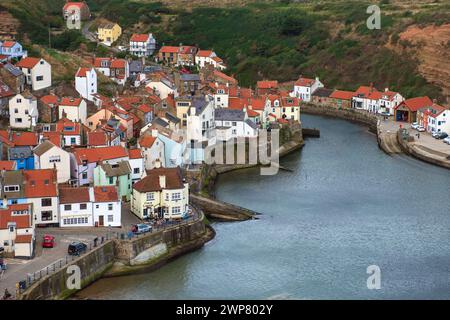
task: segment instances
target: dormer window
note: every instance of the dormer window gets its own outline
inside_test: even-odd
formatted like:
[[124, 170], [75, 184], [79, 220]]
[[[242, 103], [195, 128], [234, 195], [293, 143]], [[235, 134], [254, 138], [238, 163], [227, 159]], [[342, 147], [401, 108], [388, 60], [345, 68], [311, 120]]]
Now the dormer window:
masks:
[[31, 181], [31, 186], [33, 186], [33, 188], [36, 184], [34, 180]]

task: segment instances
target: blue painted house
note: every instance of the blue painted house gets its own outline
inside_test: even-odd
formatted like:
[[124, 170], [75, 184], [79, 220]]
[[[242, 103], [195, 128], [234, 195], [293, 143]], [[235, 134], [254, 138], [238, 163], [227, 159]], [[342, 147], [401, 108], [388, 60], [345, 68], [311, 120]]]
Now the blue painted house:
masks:
[[19, 42], [15, 41], [7, 41], [1, 42], [0, 40], [0, 55], [3, 55], [8, 56], [9, 59], [15, 58], [20, 59], [23, 57], [27, 57], [27, 51], [23, 50], [22, 46]]
[[9, 148], [8, 152], [8, 156], [10, 161], [15, 161], [17, 164], [17, 170], [22, 170], [20, 169], [28, 170], [32, 170], [35, 168], [34, 163], [34, 155], [32, 147], [28, 146], [20, 146], [16, 147], [13, 147]]

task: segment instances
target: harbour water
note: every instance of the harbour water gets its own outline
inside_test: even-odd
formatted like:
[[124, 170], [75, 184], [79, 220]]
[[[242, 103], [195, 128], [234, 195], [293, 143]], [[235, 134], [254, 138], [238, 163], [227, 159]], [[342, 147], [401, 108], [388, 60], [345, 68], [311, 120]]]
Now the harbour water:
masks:
[[[321, 128], [321, 139], [309, 139], [302, 150], [282, 159], [282, 164], [295, 172], [280, 172], [274, 176], [260, 176], [257, 168], [233, 172], [219, 177], [216, 192], [217, 198], [262, 212], [261, 220], [233, 223], [213, 223], [218, 235], [202, 249], [182, 257], [152, 273], [115, 278], [102, 279], [80, 292], [81, 297], [99, 299], [428, 299], [450, 299], [450, 171], [421, 162], [405, 156], [388, 156], [378, 148], [375, 136], [364, 127], [344, 121], [314, 116], [302, 115], [303, 126]], [[372, 291], [367, 288], [367, 268], [371, 265], [378, 265], [381, 271], [381, 289]]]

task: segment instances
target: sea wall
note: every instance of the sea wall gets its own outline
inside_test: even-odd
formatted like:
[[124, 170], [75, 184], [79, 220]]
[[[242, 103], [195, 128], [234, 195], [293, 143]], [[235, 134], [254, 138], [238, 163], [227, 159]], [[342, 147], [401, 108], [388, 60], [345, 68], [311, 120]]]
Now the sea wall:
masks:
[[368, 126], [370, 131], [377, 134], [377, 126], [378, 118], [373, 114], [365, 112], [361, 112], [357, 110], [353, 109], [338, 109], [334, 107], [325, 105], [318, 105], [307, 103], [301, 105], [301, 112], [307, 114], [319, 115], [342, 119], [362, 124]]
[[70, 266], [75, 265], [80, 268], [81, 282], [81, 290], [101, 277], [109, 277], [155, 270], [172, 260], [184, 254], [200, 248], [215, 236], [215, 232], [213, 228], [205, 224], [204, 214], [201, 210], [195, 209], [195, 219], [130, 239], [111, 239], [57, 270], [38, 280], [16, 298], [23, 300], [36, 300], [65, 299], [76, 293], [77, 289], [67, 289], [67, 280], [73, 274], [67, 271]]
[[94, 249], [58, 270], [44, 277], [29, 287], [26, 291], [19, 295], [18, 299], [25, 300], [37, 300], [60, 299], [65, 299], [77, 291], [76, 289], [70, 290], [67, 286], [67, 280], [74, 273], [68, 272], [68, 268], [73, 265], [79, 266], [81, 278], [81, 288], [83, 288], [90, 284], [102, 276], [105, 271], [111, 267], [115, 259], [114, 252], [114, 243], [112, 240], [108, 240], [107, 242]]
[[450, 169], [450, 159], [447, 159], [448, 155], [434, 150], [429, 149], [423, 146], [419, 147], [418, 145], [414, 144], [414, 137], [410, 137], [410, 141], [403, 139], [402, 133], [400, 129], [397, 133], [397, 139], [399, 144], [401, 148], [405, 153], [425, 162], [445, 168]]

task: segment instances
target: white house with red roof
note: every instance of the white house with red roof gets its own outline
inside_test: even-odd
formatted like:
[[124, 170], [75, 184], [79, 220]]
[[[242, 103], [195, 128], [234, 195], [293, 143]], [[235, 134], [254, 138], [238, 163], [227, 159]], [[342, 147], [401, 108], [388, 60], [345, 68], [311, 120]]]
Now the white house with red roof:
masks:
[[51, 169], [56, 168], [57, 172], [57, 183], [67, 183], [70, 179], [70, 157], [69, 153], [60, 147], [54, 144], [50, 140], [46, 140], [33, 149], [35, 166], [35, 169]]
[[382, 92], [379, 101], [379, 110], [378, 112], [387, 114], [394, 115], [394, 111], [396, 106], [398, 106], [401, 102], [405, 100], [403, 96], [400, 93], [389, 90], [389, 88], [385, 88], [385, 91]]
[[93, 196], [93, 217], [95, 226], [121, 227], [121, 200], [116, 186], [98, 186], [92, 188]]
[[129, 156], [127, 150], [121, 146], [112, 146], [110, 147], [88, 148], [82, 148], [74, 149], [71, 154], [71, 176], [74, 182], [78, 185], [83, 185], [92, 184], [94, 181], [94, 170], [98, 164], [103, 162], [106, 163], [115, 164], [121, 161], [129, 161]]
[[31, 86], [33, 91], [35, 91], [51, 87], [52, 83], [52, 79], [51, 66], [48, 62], [41, 58], [27, 57], [20, 60], [15, 66], [21, 69], [25, 76], [25, 81], [27, 85]]
[[195, 58], [195, 62], [198, 67], [203, 68], [208, 64], [213, 65], [215, 69], [216, 68], [221, 70], [225, 70], [226, 68], [225, 64], [224, 64], [222, 59], [218, 57], [216, 53], [212, 50], [199, 50], [196, 54]]
[[142, 152], [144, 160], [144, 165], [147, 170], [155, 168], [158, 162], [164, 167], [166, 166], [165, 155], [165, 145], [163, 141], [158, 137], [159, 133], [157, 129], [149, 130], [139, 138], [138, 143], [138, 147]]
[[68, 1], [63, 8], [63, 15], [64, 19], [68, 22], [67, 25], [68, 29], [81, 29], [81, 21], [89, 20], [91, 16], [89, 8], [85, 1], [76, 2]]
[[75, 76], [75, 87], [80, 96], [85, 99], [89, 101], [94, 101], [94, 97], [97, 93], [97, 75], [94, 68], [90, 68], [80, 67], [77, 72]]
[[32, 204], [28, 203], [24, 204], [15, 204], [7, 206], [0, 206], [0, 243], [6, 254], [11, 255], [16, 258], [32, 258], [34, 255], [35, 231], [32, 223], [33, 209]]
[[139, 57], [148, 57], [153, 54], [156, 48], [156, 39], [154, 38], [152, 33], [148, 33], [150, 34], [133, 34], [130, 39], [130, 43], [129, 44], [130, 48], [129, 50], [131, 54], [136, 56]]
[[5, 42], [0, 41], [0, 55], [6, 56], [8, 61], [9, 60], [15, 58], [21, 59], [19, 58], [27, 57], [27, 51], [23, 50], [22, 46], [19, 42], [11, 40], [7, 40], [9, 41], [3, 41]]
[[312, 94], [319, 88], [325, 87], [324, 86], [320, 81], [318, 77], [314, 78], [316, 79], [307, 78], [300, 76], [298, 80], [295, 82], [293, 91], [291, 94], [291, 96], [299, 98], [303, 101], [308, 102], [312, 101]]
[[142, 150], [140, 148], [136, 148], [134, 149], [130, 149], [128, 150], [129, 156], [129, 163], [131, 170], [131, 180], [133, 184], [141, 179], [145, 171], [144, 158]]
[[80, 122], [85, 124], [87, 119], [87, 105], [85, 100], [81, 98], [63, 97], [59, 104], [59, 118], [61, 119], [66, 118], [72, 121], [76, 122]]
[[129, 64], [127, 60], [123, 59], [114, 59], [111, 61], [110, 70], [110, 78], [114, 81], [120, 85], [125, 85], [125, 84], [128, 79], [130, 75], [129, 70]]
[[37, 98], [28, 92], [26, 91], [21, 94], [16, 95], [9, 100], [9, 120], [11, 128], [26, 129], [30, 129], [36, 126], [38, 119], [39, 114], [37, 104]]
[[433, 103], [432, 106], [423, 108], [417, 111], [417, 122], [426, 129], [429, 133], [440, 132], [444, 132], [450, 135], [450, 111], [449, 109], [435, 103]]

